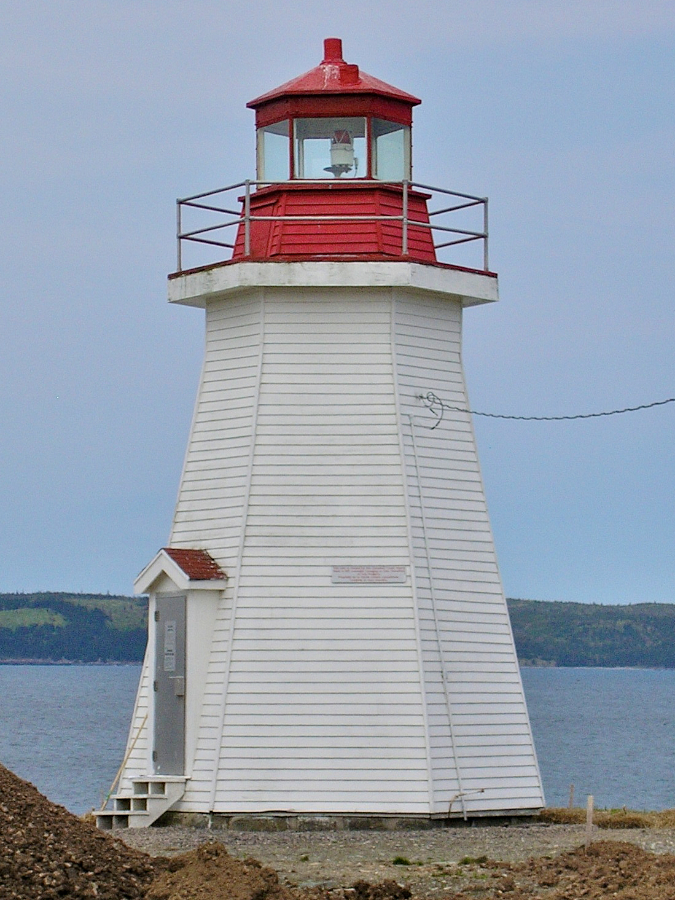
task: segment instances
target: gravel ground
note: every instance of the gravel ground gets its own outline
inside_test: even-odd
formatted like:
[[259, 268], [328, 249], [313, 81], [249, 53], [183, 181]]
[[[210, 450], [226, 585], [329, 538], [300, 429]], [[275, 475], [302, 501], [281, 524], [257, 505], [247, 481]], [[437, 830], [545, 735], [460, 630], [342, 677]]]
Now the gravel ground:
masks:
[[[277, 871], [281, 880], [297, 886], [324, 886], [329, 888], [350, 885], [359, 880], [376, 883], [391, 879], [408, 886], [415, 897], [431, 897], [444, 891], [461, 889], [471, 880], [472, 866], [465, 864], [466, 878], [458, 879], [457, 863], [468, 857], [516, 863], [533, 857], [554, 856], [584, 843], [584, 826], [527, 824], [510, 826], [458, 827], [430, 830], [387, 832], [299, 832], [255, 833], [173, 827], [142, 829], [116, 832], [128, 845], [153, 855], [174, 855], [188, 851], [208, 841], [218, 840], [235, 857], [253, 857]], [[652, 852], [675, 854], [675, 829], [595, 830], [597, 840], [628, 841]], [[395, 857], [406, 858], [411, 865], [394, 865]]]

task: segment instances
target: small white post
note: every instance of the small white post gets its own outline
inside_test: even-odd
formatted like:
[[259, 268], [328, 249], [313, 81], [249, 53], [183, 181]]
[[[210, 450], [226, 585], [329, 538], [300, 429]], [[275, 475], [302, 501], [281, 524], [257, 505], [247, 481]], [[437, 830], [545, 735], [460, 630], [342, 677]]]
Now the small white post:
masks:
[[245, 184], [244, 218], [244, 256], [249, 258], [251, 250], [250, 208], [250, 180], [246, 179]]
[[574, 808], [574, 785], [572, 782], [570, 785], [568, 807], [570, 810]]
[[587, 801], [586, 818], [585, 851], [589, 849], [592, 840], [593, 818], [593, 814], [594, 800], [593, 795], [588, 795]]
[[409, 182], [405, 179], [402, 183], [403, 190], [402, 199], [402, 255], [405, 256], [408, 254], [408, 190]]

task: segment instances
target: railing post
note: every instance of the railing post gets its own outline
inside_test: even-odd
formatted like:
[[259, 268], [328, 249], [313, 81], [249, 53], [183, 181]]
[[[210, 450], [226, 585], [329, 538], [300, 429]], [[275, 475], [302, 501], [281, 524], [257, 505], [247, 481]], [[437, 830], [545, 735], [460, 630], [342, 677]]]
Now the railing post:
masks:
[[483, 225], [484, 239], [483, 237], [484, 245], [484, 271], [489, 271], [488, 242], [488, 198], [484, 198], [483, 202], [484, 208], [484, 218]]
[[251, 249], [250, 246], [251, 241], [250, 228], [250, 180], [247, 179], [245, 183], [244, 224], [245, 224], [244, 235], [244, 254], [246, 257], [250, 256]]
[[182, 271], [182, 252], [181, 235], [182, 231], [181, 222], [181, 204], [180, 200], [176, 200], [176, 212], [177, 234], [177, 270], [178, 272]]
[[402, 202], [402, 255], [405, 256], [408, 254], [408, 189], [409, 183], [407, 180], [403, 180], [402, 185], [403, 189]]

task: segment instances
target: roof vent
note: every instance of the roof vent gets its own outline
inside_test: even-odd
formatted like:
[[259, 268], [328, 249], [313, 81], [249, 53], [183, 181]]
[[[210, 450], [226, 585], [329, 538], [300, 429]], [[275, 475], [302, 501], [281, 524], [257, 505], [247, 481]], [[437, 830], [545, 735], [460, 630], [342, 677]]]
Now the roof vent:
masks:
[[352, 64], [345, 64], [340, 67], [340, 82], [345, 85], [353, 85], [359, 82], [360, 78], [358, 65]]
[[339, 38], [326, 38], [324, 41], [324, 56], [323, 63], [336, 63], [343, 62], [342, 40]]

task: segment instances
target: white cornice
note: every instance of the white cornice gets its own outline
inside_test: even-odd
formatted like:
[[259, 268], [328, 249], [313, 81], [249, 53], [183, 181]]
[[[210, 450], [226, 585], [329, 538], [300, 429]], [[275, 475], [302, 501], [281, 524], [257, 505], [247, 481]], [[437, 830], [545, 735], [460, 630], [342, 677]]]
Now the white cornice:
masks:
[[301, 288], [331, 288], [360, 287], [377, 288], [404, 287], [459, 299], [465, 307], [498, 301], [498, 285], [496, 276], [484, 273], [411, 262], [350, 262], [340, 261], [254, 262], [250, 261], [214, 266], [173, 277], [169, 280], [169, 302], [204, 308], [207, 301], [262, 287]]

